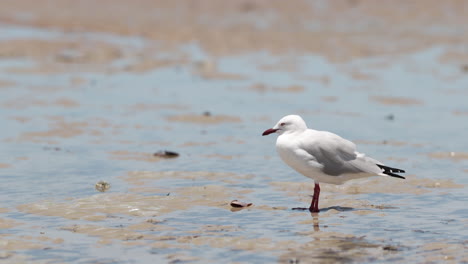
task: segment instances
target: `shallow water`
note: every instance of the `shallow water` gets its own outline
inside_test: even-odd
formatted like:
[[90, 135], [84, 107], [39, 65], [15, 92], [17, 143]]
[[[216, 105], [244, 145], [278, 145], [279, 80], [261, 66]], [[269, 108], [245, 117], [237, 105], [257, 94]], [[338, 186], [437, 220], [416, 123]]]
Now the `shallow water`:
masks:
[[[468, 144], [464, 133], [468, 119], [466, 99], [468, 79], [458, 64], [440, 62], [440, 57], [453, 46], [440, 45], [399, 56], [376, 56], [336, 64], [317, 54], [288, 54], [274, 55], [267, 52], [253, 52], [238, 56], [212, 57], [194, 42], [180, 47], [180, 54], [160, 53], [148, 56], [155, 58], [181, 59], [143, 71], [126, 70], [139, 60], [130, 53], [155, 43], [138, 37], [121, 37], [107, 33], [71, 33], [28, 27], [2, 25], [2, 40], [26, 38], [64, 41], [105, 42], [119, 49], [121, 54], [106, 66], [86, 62], [86, 49], [58, 54], [69, 60], [85, 60], [73, 70], [61, 70], [56, 60], [46, 69], [49, 58], [11, 57], [0, 61], [0, 116], [2, 120], [0, 162], [0, 227], [0, 258], [13, 263], [33, 261], [39, 263], [98, 263], [211, 262], [282, 263], [391, 262], [468, 262], [467, 155]], [[291, 211], [292, 207], [309, 205], [313, 183], [282, 164], [274, 149], [275, 136], [261, 137], [262, 131], [274, 125], [278, 118], [291, 113], [298, 113], [314, 128], [332, 131], [357, 143], [358, 149], [392, 166], [407, 169], [407, 180], [376, 178], [352, 181], [341, 186], [323, 185], [319, 214]], [[153, 153], [161, 150], [177, 151], [181, 156], [169, 159], [154, 157]], [[93, 187], [100, 179], [111, 184], [110, 190], [101, 194]], [[241, 210], [230, 207], [229, 202], [236, 199], [254, 204]]]

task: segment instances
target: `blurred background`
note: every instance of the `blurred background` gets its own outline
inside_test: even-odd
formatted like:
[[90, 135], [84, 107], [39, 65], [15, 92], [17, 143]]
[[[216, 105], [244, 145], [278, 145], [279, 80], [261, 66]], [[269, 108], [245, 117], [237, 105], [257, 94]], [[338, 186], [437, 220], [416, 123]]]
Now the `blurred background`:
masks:
[[[468, 146], [466, 135], [468, 120], [468, 4], [464, 1], [378, 1], [356, 0], [267, 1], [91, 0], [2, 0], [0, 11], [0, 218], [0, 258], [7, 263], [219, 263], [411, 262], [468, 262], [467, 202]], [[370, 179], [341, 186], [324, 186], [321, 217], [287, 210], [309, 202], [312, 183], [284, 165], [275, 154], [274, 137], [261, 137], [261, 133], [287, 114], [300, 114], [312, 129], [332, 131], [355, 142], [358, 149], [392, 166], [404, 168], [408, 173], [407, 180]], [[228, 204], [232, 199], [242, 199], [254, 206], [234, 212]], [[110, 189], [94, 188], [99, 181], [104, 181]]]

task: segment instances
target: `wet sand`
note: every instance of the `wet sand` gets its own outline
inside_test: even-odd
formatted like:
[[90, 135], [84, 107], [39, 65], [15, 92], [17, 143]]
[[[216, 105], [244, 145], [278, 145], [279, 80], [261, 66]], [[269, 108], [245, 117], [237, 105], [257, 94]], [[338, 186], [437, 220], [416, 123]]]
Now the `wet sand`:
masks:
[[[468, 263], [467, 180], [466, 106], [467, 64], [467, 9], [464, 1], [341, 1], [242, 1], [222, 2], [207, 0], [193, 2], [179, 1], [57, 1], [5, 0], [0, 11], [0, 116], [5, 123], [0, 135], [3, 147], [0, 158], [1, 207], [0, 212], [0, 259], [6, 263], [269, 263], [319, 263], [372, 262]], [[390, 165], [404, 168], [408, 173], [406, 180], [377, 177], [353, 181], [340, 186], [323, 184], [319, 215], [290, 210], [294, 207], [309, 205], [314, 184], [281, 163], [274, 149], [274, 138], [260, 137], [279, 117], [291, 113], [301, 114], [314, 128], [333, 131], [357, 143], [359, 149]], [[172, 150], [180, 155], [170, 158], [154, 154]], [[232, 200], [252, 206], [231, 207]]]

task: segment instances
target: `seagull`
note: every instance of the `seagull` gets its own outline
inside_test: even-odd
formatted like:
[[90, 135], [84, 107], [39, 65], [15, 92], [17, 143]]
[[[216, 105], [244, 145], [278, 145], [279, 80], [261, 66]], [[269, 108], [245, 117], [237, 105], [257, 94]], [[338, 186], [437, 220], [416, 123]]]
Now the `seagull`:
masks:
[[[281, 159], [292, 168], [303, 175], [314, 180], [314, 193], [312, 197], [312, 201], [308, 210], [313, 213], [319, 212], [318, 206], [320, 191], [320, 187], [319, 183], [326, 183], [339, 185], [349, 180], [374, 176], [383, 176], [404, 179], [406, 178], [395, 173], [404, 173], [404, 170], [386, 166], [382, 163], [376, 160], [356, 151], [356, 145], [352, 142], [341, 137], [331, 132], [309, 129], [303, 119], [297, 115], [287, 115], [279, 120], [277, 124], [272, 128], [265, 130], [261, 136], [265, 136], [274, 133], [278, 134], [276, 145], [276, 149]], [[306, 208], [292, 208], [305, 210]]]

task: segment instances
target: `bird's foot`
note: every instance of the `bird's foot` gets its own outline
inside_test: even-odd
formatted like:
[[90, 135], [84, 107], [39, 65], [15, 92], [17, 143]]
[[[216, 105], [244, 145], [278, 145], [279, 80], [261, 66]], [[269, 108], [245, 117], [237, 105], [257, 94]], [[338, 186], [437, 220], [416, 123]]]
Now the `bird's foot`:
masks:
[[321, 211], [317, 208], [308, 208], [308, 210], [312, 213], [317, 213]]

